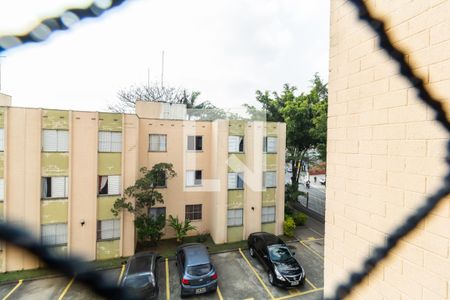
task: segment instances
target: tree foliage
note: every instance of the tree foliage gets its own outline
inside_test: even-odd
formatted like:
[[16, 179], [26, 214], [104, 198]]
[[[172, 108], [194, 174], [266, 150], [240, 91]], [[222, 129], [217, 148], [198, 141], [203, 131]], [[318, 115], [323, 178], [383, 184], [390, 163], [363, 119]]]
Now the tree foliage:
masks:
[[[134, 223], [136, 228], [138, 239], [140, 241], [150, 240], [152, 242], [157, 242], [162, 236], [162, 230], [165, 225], [165, 216], [152, 217], [148, 215], [150, 208], [157, 203], [164, 203], [163, 195], [156, 188], [161, 185], [163, 179], [165, 181], [176, 176], [172, 163], [158, 163], [149, 170], [145, 167], [140, 169], [142, 177], [136, 180], [135, 184], [125, 189], [124, 193], [125, 197], [116, 199], [112, 211], [116, 217], [121, 211], [125, 210], [135, 215]], [[134, 199], [133, 203], [130, 199]]]
[[182, 242], [184, 237], [187, 236], [188, 231], [195, 230], [196, 228], [195, 226], [191, 225], [191, 221], [189, 219], [185, 219], [184, 222], [180, 222], [177, 215], [177, 217], [175, 217], [171, 216], [173, 215], [169, 215], [168, 222], [169, 226], [173, 228], [175, 230], [177, 242], [180, 243]]
[[265, 91], [266, 92], [256, 91], [256, 100], [262, 105], [262, 111], [252, 106], [247, 105], [247, 112], [256, 118], [263, 110], [266, 114], [267, 121], [284, 122], [287, 124], [286, 135], [287, 159], [292, 165], [292, 182], [294, 186], [298, 186], [299, 176], [299, 168], [304, 161], [308, 159], [308, 151], [312, 149], [319, 151], [320, 157], [325, 160], [327, 125], [327, 110], [328, 96], [327, 85], [323, 83], [317, 73], [311, 81], [312, 85], [309, 92], [296, 95], [297, 88], [288, 84], [285, 84], [281, 93]]

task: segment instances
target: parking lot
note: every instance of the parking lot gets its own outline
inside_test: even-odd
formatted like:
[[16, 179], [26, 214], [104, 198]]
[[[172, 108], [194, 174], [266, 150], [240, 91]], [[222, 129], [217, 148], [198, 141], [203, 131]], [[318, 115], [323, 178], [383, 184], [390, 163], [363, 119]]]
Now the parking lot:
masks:
[[[267, 275], [258, 261], [250, 256], [247, 249], [216, 254], [211, 255], [212, 261], [217, 270], [219, 278], [219, 287], [216, 293], [192, 297], [188, 299], [239, 299], [243, 300], [276, 299], [299, 299], [304, 300], [323, 299], [323, 226], [311, 220], [306, 228], [297, 229], [296, 233], [297, 241], [288, 244], [296, 248], [296, 257], [305, 270], [306, 274], [306, 283], [300, 288], [286, 290], [271, 286], [268, 280]], [[76, 279], [69, 279], [60, 277], [51, 278], [13, 283], [0, 286], [0, 299], [100, 299], [83, 286], [77, 283]], [[160, 290], [159, 299], [180, 299], [179, 279], [174, 259], [164, 259], [159, 262], [157, 276], [159, 280]], [[121, 268], [112, 270], [102, 271], [111, 282], [118, 282], [121, 276]]]

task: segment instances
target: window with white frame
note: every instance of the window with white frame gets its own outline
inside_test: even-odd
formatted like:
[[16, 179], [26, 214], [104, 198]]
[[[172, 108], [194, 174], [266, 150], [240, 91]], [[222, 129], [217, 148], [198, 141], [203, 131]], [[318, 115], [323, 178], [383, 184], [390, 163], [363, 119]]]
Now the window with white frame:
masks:
[[42, 198], [66, 198], [68, 197], [69, 181], [68, 177], [42, 177], [42, 181], [41, 194]]
[[274, 171], [268, 171], [263, 173], [263, 183], [265, 188], [277, 187], [276, 186], [276, 172]]
[[149, 151], [152, 152], [163, 152], [167, 151], [167, 135], [159, 134], [150, 134], [149, 137]]
[[203, 150], [203, 146], [202, 148], [203, 142], [203, 136], [188, 136], [187, 145], [187, 150], [192, 151], [199, 151]]
[[271, 223], [275, 222], [275, 206], [272, 206], [268, 207], [262, 207], [262, 211], [261, 222], [264, 223]]
[[243, 182], [244, 173], [228, 173], [228, 189], [243, 189], [244, 187], [244, 180]]
[[0, 152], [4, 151], [4, 128], [0, 128]]
[[41, 225], [41, 241], [43, 245], [50, 246], [66, 245], [67, 243], [67, 223], [59, 223], [57, 224], [45, 224]]
[[109, 176], [99, 176], [98, 179], [98, 194], [101, 195], [120, 195], [121, 193], [120, 183], [121, 177], [120, 175], [111, 175]]
[[97, 239], [98, 241], [105, 240], [109, 240], [120, 239], [120, 219], [111, 219], [109, 220], [98, 220], [97, 223]]
[[69, 138], [69, 130], [60, 130], [44, 129], [42, 132], [42, 148], [43, 152], [68, 152]]
[[202, 184], [202, 171], [200, 170], [189, 170], [187, 171], [186, 172], [186, 186], [198, 186]]
[[121, 132], [99, 131], [98, 134], [98, 151], [101, 152], [121, 152], [122, 150], [122, 134]]
[[227, 226], [242, 226], [243, 224], [243, 209], [228, 209], [227, 214]]
[[265, 136], [263, 142], [263, 152], [268, 153], [276, 153], [277, 151], [277, 137], [267, 136]]
[[244, 151], [244, 137], [242, 136], [229, 136], [228, 139], [228, 152], [233, 153], [243, 153]]
[[4, 179], [2, 178], [0, 178], [0, 202], [3, 201], [4, 201]]

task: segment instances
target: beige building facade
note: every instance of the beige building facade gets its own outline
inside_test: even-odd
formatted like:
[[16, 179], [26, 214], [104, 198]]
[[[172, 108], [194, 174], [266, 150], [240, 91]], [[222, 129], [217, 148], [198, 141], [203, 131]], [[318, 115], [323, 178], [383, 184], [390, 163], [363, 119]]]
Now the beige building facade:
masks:
[[[330, 296], [337, 284], [347, 280], [350, 272], [359, 269], [363, 260], [378, 246], [384, 242], [388, 234], [419, 206], [423, 204], [426, 197], [443, 184], [443, 177], [447, 170], [445, 162], [448, 133], [437, 125], [432, 110], [424, 106], [416, 96], [416, 92], [399, 73], [398, 66], [379, 49], [376, 35], [364, 24], [358, 20], [356, 10], [347, 0], [331, 1], [330, 54], [327, 171], [327, 192], [325, 238], [325, 296]], [[349, 299], [450, 299], [450, 200], [448, 196], [411, 234], [402, 240], [392, 253], [354, 292]], [[374, 13], [386, 21], [386, 28], [396, 45], [408, 53], [407, 59], [436, 97], [444, 103], [448, 111], [450, 95], [450, 0], [393, 1], [371, 0], [366, 2]]]
[[[63, 253], [80, 255], [87, 260], [103, 259], [133, 255], [136, 243], [133, 215], [125, 212], [116, 217], [110, 212], [115, 200], [123, 195], [123, 189], [134, 184], [141, 167], [149, 168], [160, 162], [172, 163], [177, 176], [167, 181], [165, 187], [159, 189], [164, 198], [164, 204], [158, 204], [148, 212], [153, 215], [161, 214], [178, 216], [182, 220], [189, 218], [198, 230], [189, 234], [210, 233], [216, 244], [244, 240], [253, 231], [266, 231], [281, 234], [284, 215], [285, 124], [255, 121], [232, 120], [194, 121], [185, 120], [186, 108], [181, 105], [137, 102], [136, 114], [124, 114], [10, 107], [10, 97], [2, 95], [0, 114], [0, 214], [5, 220], [25, 226], [46, 244]], [[0, 272], [36, 268], [41, 265], [37, 259], [6, 243], [0, 250]], [[164, 238], [171, 238], [175, 234], [166, 226]]]

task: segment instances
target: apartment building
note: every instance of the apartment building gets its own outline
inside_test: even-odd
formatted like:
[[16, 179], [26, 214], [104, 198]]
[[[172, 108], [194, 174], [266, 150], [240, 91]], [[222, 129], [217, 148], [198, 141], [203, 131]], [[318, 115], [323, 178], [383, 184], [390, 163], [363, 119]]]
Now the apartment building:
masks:
[[[197, 228], [197, 233], [210, 233], [216, 244], [246, 239], [249, 233], [261, 230], [281, 234], [284, 208], [285, 123], [235, 120], [187, 121], [185, 105], [137, 102], [136, 114], [125, 114], [11, 107], [9, 98], [2, 94], [0, 113], [0, 213], [3, 218], [28, 228], [45, 244], [62, 253], [79, 255], [88, 260], [103, 259], [133, 255], [136, 243], [133, 215], [125, 212], [116, 217], [112, 214], [111, 209], [116, 199], [122, 196], [125, 188], [134, 184], [141, 167], [149, 168], [160, 162], [172, 163], [177, 176], [163, 184], [159, 190], [163, 195], [165, 204], [158, 204], [148, 212], [152, 215], [162, 214], [178, 216], [182, 220], [188, 217]], [[6, 243], [0, 251], [0, 272], [39, 267], [39, 260]], [[166, 228], [164, 238], [174, 237], [170, 228]]]
[[[347, 279], [350, 272], [359, 269], [365, 258], [386, 241], [386, 237], [433, 194], [444, 182], [443, 178], [447, 171], [446, 156], [446, 145], [450, 136], [434, 119], [435, 115], [417, 96], [417, 91], [400, 75], [398, 66], [379, 48], [376, 34], [359, 19], [355, 8], [349, 1], [337, 0], [331, 2], [329, 97], [328, 126], [327, 191], [325, 238], [325, 297], [331, 296], [337, 284]], [[396, 248], [352, 294], [348, 299], [450, 299], [450, 198], [446, 197], [416, 229], [400, 241]], [[386, 29], [393, 42], [407, 54], [407, 60], [436, 98], [444, 103], [448, 113], [450, 94], [450, 1], [397, 1], [365, 0], [373, 14], [386, 21]]]

